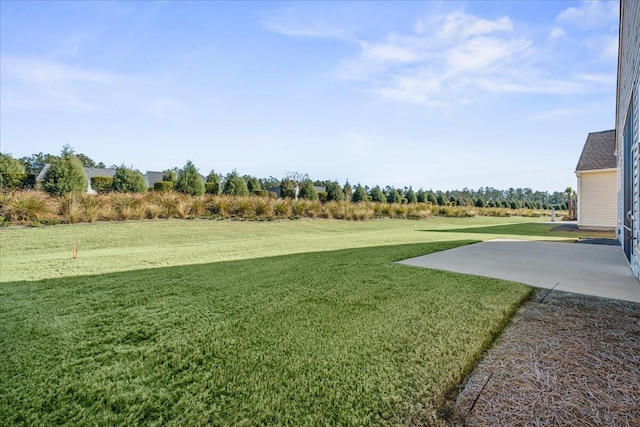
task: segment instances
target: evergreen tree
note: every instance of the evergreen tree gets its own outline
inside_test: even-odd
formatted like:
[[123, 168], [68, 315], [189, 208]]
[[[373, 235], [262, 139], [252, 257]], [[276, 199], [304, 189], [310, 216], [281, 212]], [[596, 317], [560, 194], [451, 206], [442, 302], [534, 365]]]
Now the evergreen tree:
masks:
[[311, 200], [319, 200], [319, 196], [317, 191], [312, 181], [308, 180], [301, 186], [300, 191], [300, 197], [304, 199]]
[[281, 197], [286, 198], [290, 198], [295, 199], [296, 197], [295, 183], [292, 180], [284, 178], [286, 179], [281, 180], [280, 185]]
[[19, 160], [15, 159], [10, 155], [0, 153], [0, 190], [12, 190], [22, 188], [25, 183], [27, 175], [25, 169], [25, 165]]
[[147, 185], [144, 176], [140, 171], [121, 165], [116, 170], [113, 178], [112, 187], [114, 191], [124, 193], [145, 193], [147, 190]]
[[356, 203], [359, 202], [364, 202], [368, 200], [367, 194], [364, 188], [359, 184], [358, 184], [353, 194], [352, 201]]
[[220, 176], [212, 169], [208, 175], [207, 174], [205, 185], [205, 192], [208, 194], [218, 195], [221, 193], [221, 189]]
[[371, 194], [372, 201], [380, 203], [386, 202], [386, 198], [384, 194], [379, 186], [375, 186], [371, 191], [370, 196]]
[[344, 200], [344, 194], [342, 189], [337, 182], [326, 182], [327, 201], [337, 201], [339, 202]]
[[83, 166], [83, 167], [94, 168], [96, 167], [96, 163], [90, 158], [86, 155], [81, 153], [80, 154], [76, 154], [76, 156], [80, 161]]
[[184, 167], [179, 172], [177, 181], [175, 187], [176, 190], [183, 193], [195, 196], [200, 196], [204, 194], [205, 190], [205, 186], [197, 168], [195, 166], [191, 161], [187, 161]]
[[256, 191], [260, 191], [262, 189], [259, 181], [256, 177], [252, 177], [248, 176], [243, 178], [245, 179], [247, 186], [247, 188], [250, 194], [255, 194]]
[[60, 196], [70, 193], [80, 193], [85, 192], [88, 188], [88, 182], [81, 162], [71, 151], [63, 149], [63, 155], [52, 163], [47, 172], [42, 185], [44, 190], [53, 195]]
[[242, 177], [234, 170], [226, 176], [223, 189], [223, 194], [227, 195], [242, 196], [249, 196], [249, 192], [246, 183]]
[[404, 196], [409, 204], [414, 204], [418, 202], [417, 196], [416, 195], [411, 186], [405, 191], [405, 192]]
[[163, 172], [162, 182], [163, 181], [167, 182], [171, 182], [175, 185], [178, 179], [178, 174], [176, 169], [168, 169], [164, 171]]
[[402, 195], [399, 190], [395, 189], [396, 188], [391, 188], [388, 193], [387, 196], [387, 202], [390, 203], [401, 203], [402, 201]]
[[347, 180], [343, 188], [344, 198], [345, 196], [345, 201], [350, 202], [352, 198], [352, 194], [353, 192], [352, 187], [349, 182], [348, 180]]
[[54, 155], [48, 154], [44, 154], [42, 152], [26, 157], [20, 159], [25, 166], [25, 171], [27, 174], [38, 175], [42, 170], [46, 164], [51, 164], [60, 157]]
[[434, 191], [429, 190], [427, 193], [427, 202], [430, 203], [435, 206], [436, 205], [438, 205], [438, 201], [436, 195], [432, 192]]

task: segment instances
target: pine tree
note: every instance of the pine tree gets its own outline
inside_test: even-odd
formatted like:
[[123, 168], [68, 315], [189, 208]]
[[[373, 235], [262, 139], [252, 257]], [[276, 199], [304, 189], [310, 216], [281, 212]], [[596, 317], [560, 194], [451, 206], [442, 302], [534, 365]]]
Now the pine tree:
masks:
[[197, 168], [195, 166], [191, 161], [187, 161], [184, 167], [179, 172], [177, 181], [175, 187], [177, 191], [194, 196], [200, 196], [204, 194], [205, 190], [205, 186]]
[[88, 182], [81, 161], [69, 150], [63, 150], [63, 155], [54, 161], [47, 172], [42, 185], [44, 190], [53, 195], [60, 196], [70, 193], [80, 193], [85, 192], [88, 188]]

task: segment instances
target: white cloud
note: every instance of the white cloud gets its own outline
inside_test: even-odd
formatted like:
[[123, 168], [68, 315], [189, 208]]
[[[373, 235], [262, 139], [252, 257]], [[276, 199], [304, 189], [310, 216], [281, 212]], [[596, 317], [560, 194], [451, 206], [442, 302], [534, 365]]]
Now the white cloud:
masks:
[[486, 69], [495, 65], [503, 65], [509, 62], [513, 59], [514, 55], [525, 54], [532, 42], [522, 39], [505, 40], [489, 37], [477, 37], [466, 41], [460, 45], [454, 47], [447, 52], [447, 60], [451, 70], [458, 72], [468, 70], [481, 71]]
[[440, 38], [447, 39], [462, 39], [475, 36], [484, 35], [496, 32], [513, 32], [513, 24], [507, 16], [493, 21], [466, 14], [459, 12], [455, 12], [445, 16], [441, 25], [437, 33]]
[[279, 15], [270, 17], [261, 21], [262, 26], [268, 30], [287, 36], [296, 37], [321, 38], [343, 38], [345, 34], [343, 30], [324, 21], [320, 20], [301, 20], [290, 13], [284, 13]]
[[548, 40], [556, 40], [561, 38], [565, 36], [565, 32], [563, 28], [559, 27], [554, 27], [551, 31], [548, 36]]
[[134, 80], [119, 74], [95, 70], [44, 59], [25, 58], [13, 56], [2, 56], [2, 79], [3, 83], [2, 104], [4, 109], [41, 110], [58, 110], [79, 112], [94, 111], [102, 109], [106, 100], [112, 96], [117, 89]]
[[574, 24], [582, 28], [588, 28], [608, 26], [613, 23], [617, 23], [619, 12], [619, 5], [618, 1], [608, 1], [591, 0], [587, 1], [582, 1], [578, 7], [569, 7], [558, 15], [557, 20], [560, 22], [566, 22]]
[[363, 50], [362, 55], [364, 59], [385, 62], [410, 62], [414, 61], [418, 58], [418, 54], [408, 47], [391, 44], [385, 44], [361, 42], [361, 46]]
[[[447, 110], [482, 98], [482, 93], [507, 94], [583, 95], [610, 89], [615, 86], [615, 76], [600, 72], [575, 73], [581, 69], [575, 62], [565, 61], [567, 44], [535, 43], [526, 27], [520, 28], [507, 16], [491, 20], [459, 11], [439, 16], [432, 16], [418, 21], [411, 32], [389, 35], [384, 42], [369, 41], [361, 42], [362, 50], [358, 58], [342, 64], [340, 77], [357, 78], [373, 85], [372, 91], [387, 99]], [[595, 5], [583, 3], [557, 20], [590, 19], [600, 11], [607, 11], [607, 21], [615, 20], [616, 12], [610, 2], [599, 2]], [[591, 49], [611, 58], [617, 42], [608, 36], [600, 37]], [[547, 32], [546, 40], [550, 41], [565, 37], [565, 29], [557, 25]]]
[[425, 72], [421, 74], [398, 76], [392, 77], [393, 82], [386, 87], [376, 89], [373, 91], [383, 97], [394, 101], [405, 102], [413, 104], [419, 104], [428, 106], [432, 108], [441, 108], [445, 107], [445, 103], [440, 99], [445, 76], [436, 76]]
[[576, 76], [581, 80], [587, 82], [595, 83], [608, 86], [615, 86], [618, 77], [614, 74], [593, 74], [583, 73]]
[[111, 73], [93, 70], [87, 70], [77, 67], [51, 61], [36, 59], [30, 59], [7, 56], [2, 57], [3, 66], [2, 71], [6, 77], [16, 79], [21, 81], [41, 84], [45, 84], [67, 82], [82, 82], [107, 84], [112, 83], [120, 79], [118, 75]]

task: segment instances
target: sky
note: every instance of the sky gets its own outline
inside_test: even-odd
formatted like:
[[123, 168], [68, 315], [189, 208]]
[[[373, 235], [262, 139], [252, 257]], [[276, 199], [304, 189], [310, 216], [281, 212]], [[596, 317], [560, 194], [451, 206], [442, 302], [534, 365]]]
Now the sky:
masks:
[[543, 191], [560, 191], [577, 184], [574, 171], [588, 133], [614, 129], [619, 2], [507, 1], [346, 2], [98, 1], [0, 1], [0, 151], [18, 158], [40, 152], [58, 154], [66, 143], [97, 162], [157, 171], [183, 166], [190, 159], [205, 176], [212, 170], [224, 174], [235, 170], [242, 175], [283, 178], [290, 171], [308, 174], [313, 180], [335, 180], [344, 183], [444, 190], [519, 187]]

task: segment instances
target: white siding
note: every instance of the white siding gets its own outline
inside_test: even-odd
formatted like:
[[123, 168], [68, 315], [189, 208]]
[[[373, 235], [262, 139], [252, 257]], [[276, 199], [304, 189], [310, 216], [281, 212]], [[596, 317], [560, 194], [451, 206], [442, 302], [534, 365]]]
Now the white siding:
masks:
[[588, 172], [583, 170], [579, 175], [578, 210], [578, 225], [582, 228], [602, 228], [615, 229], [617, 222], [617, 173], [615, 169], [613, 170]]

